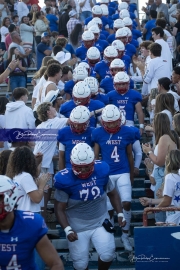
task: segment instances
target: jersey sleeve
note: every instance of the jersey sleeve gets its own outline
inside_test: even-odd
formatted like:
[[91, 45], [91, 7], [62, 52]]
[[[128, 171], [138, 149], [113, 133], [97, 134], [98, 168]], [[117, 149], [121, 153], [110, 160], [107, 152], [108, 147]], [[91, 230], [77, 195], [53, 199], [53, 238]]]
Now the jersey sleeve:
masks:
[[60, 110], [60, 114], [61, 114], [68, 118], [71, 112], [71, 111], [73, 108], [71, 110], [70, 106], [70, 104], [71, 106], [70, 101], [67, 102], [61, 105]]
[[69, 81], [65, 83], [64, 88], [65, 93], [67, 93], [71, 95], [72, 94], [72, 90], [74, 86], [74, 82], [73, 81]]
[[98, 143], [99, 141], [99, 139], [100, 127], [97, 128], [92, 131], [92, 142], [94, 143]]
[[174, 182], [173, 182], [171, 174], [167, 174], [165, 177], [165, 182], [163, 191], [163, 195], [166, 195], [172, 198], [174, 194], [175, 188]]
[[64, 128], [60, 129], [58, 132], [57, 141], [61, 143], [63, 143], [64, 137]]
[[[32, 228], [33, 234], [33, 239], [36, 245], [39, 242], [43, 236], [47, 234], [48, 230], [47, 226], [44, 220], [40, 214], [34, 213], [32, 214], [34, 214], [34, 218], [32, 224], [30, 222], [31, 219], [29, 218], [25, 219], [29, 222], [30, 227]], [[24, 220], [28, 214], [28, 212], [23, 212], [23, 214]], [[30, 211], [29, 213], [31, 213]]]
[[26, 193], [27, 194], [30, 192], [34, 191], [38, 189], [36, 184], [32, 176], [28, 173], [26, 173], [24, 177], [23, 178], [22, 180], [21, 178], [21, 183], [20, 183], [22, 187]]
[[69, 198], [68, 194], [61, 190], [57, 190], [56, 188], [55, 192], [54, 197], [58, 202], [62, 202], [67, 203]]

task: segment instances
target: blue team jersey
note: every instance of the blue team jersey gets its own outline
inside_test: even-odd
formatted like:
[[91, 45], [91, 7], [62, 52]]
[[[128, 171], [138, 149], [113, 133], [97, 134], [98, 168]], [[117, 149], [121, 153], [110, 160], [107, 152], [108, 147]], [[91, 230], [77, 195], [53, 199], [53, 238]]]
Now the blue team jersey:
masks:
[[130, 168], [128, 159], [126, 149], [129, 144], [133, 144], [135, 142], [135, 138], [134, 131], [130, 129], [126, 126], [122, 126], [120, 130], [116, 133], [115, 134], [111, 134], [105, 131], [104, 127], [99, 127], [95, 129], [92, 133], [92, 141], [100, 146], [101, 153], [102, 157], [102, 160], [108, 163], [110, 168], [110, 175], [122, 174], [123, 173], [128, 173], [130, 172]]
[[[106, 25], [109, 25], [109, 21], [108, 18], [107, 18], [103, 16], [100, 18], [102, 21], [103, 27], [102, 27], [104, 31]], [[84, 24], [86, 25], [93, 19], [92, 15], [90, 18], [89, 16], [86, 20], [85, 18]]]
[[102, 102], [103, 103], [105, 104], [103, 105], [108, 105], [109, 104], [109, 100], [108, 96], [102, 93], [98, 93], [94, 98], [93, 96], [93, 100], [98, 100]]
[[142, 35], [141, 31], [140, 31], [136, 29], [132, 29], [132, 31], [133, 39], [137, 40], [138, 38], [142, 36]]
[[106, 76], [112, 77], [111, 76], [111, 74], [109, 69], [109, 65], [103, 60], [99, 62], [94, 66], [94, 71], [100, 76], [100, 80], [104, 79]]
[[95, 43], [94, 45], [97, 46], [101, 47], [103, 50], [103, 52], [108, 45], [109, 47], [109, 43], [105, 40], [98, 39]]
[[140, 140], [141, 136], [139, 128], [138, 128], [134, 126], [127, 126], [134, 132], [135, 138], [135, 140]]
[[136, 47], [133, 45], [129, 43], [125, 45], [125, 54], [129, 56], [131, 59], [132, 57], [132, 56], [136, 54]]
[[72, 80], [68, 81], [67, 81], [64, 86], [64, 90], [66, 94], [67, 93], [71, 95], [72, 97], [72, 91], [75, 84], [76, 83]]
[[[69, 118], [71, 112], [76, 106], [76, 105], [73, 100], [69, 100], [71, 101], [65, 102], [65, 103], [61, 105], [60, 110], [60, 114], [64, 115], [65, 117]], [[98, 100], [93, 100], [91, 99], [89, 103], [86, 107], [88, 108], [90, 112], [96, 110], [100, 109], [104, 107], [104, 104]], [[97, 121], [97, 117], [96, 119], [93, 115], [90, 119], [90, 126], [92, 127], [96, 127]]]
[[152, 37], [152, 31], [151, 33], [152, 28], [155, 28], [156, 26], [156, 19], [152, 19], [150, 20], [146, 23], [144, 27], [147, 31], [145, 35], [145, 40], [150, 40]]
[[[113, 82], [113, 78], [112, 77], [109, 77], [105, 78], [102, 80], [100, 84], [100, 88], [103, 88], [106, 94], [111, 91], [115, 90]], [[131, 78], [130, 80], [130, 89], [133, 89], [134, 87], [134, 82]]]
[[107, 94], [109, 97], [109, 104], [113, 104], [119, 108], [123, 113], [126, 117], [126, 120], [134, 121], [135, 106], [137, 103], [142, 101], [142, 97], [140, 93], [135, 90], [131, 90], [131, 88], [128, 92], [123, 95], [119, 94], [115, 91], [112, 91]]
[[13, 226], [8, 233], [0, 231], [0, 269], [3, 270], [11, 269], [22, 270], [28, 270], [32, 269], [35, 270], [39, 270], [35, 263], [34, 258], [34, 249], [36, 245], [47, 232], [48, 230], [46, 225], [41, 215], [35, 213], [29, 212], [18, 211], [14, 211], [14, 218], [15, 218]]
[[92, 131], [95, 129], [91, 127], [88, 127], [86, 131], [81, 134], [79, 134], [73, 133], [70, 127], [65, 127], [61, 129], [58, 132], [57, 140], [65, 146], [65, 160], [66, 168], [71, 168], [70, 158], [71, 152], [74, 146], [79, 143], [86, 143], [92, 147], [93, 147], [93, 144], [91, 139]]
[[106, 38], [106, 40], [109, 35], [109, 32], [104, 29], [105, 30], [101, 30], [100, 34], [103, 34]]
[[106, 40], [106, 36], [104, 34], [100, 33], [99, 39], [104, 40]]
[[125, 66], [125, 70], [128, 74], [130, 66], [131, 62], [131, 57], [130, 56], [125, 54], [125, 55], [122, 56], [121, 60], [124, 62]]
[[133, 12], [137, 11], [137, 4], [135, 3], [130, 3], [129, 6], [129, 10], [131, 13], [135, 13]]
[[131, 44], [135, 46], [137, 49], [139, 46], [139, 44], [137, 40], [133, 39], [132, 39], [130, 43]]
[[109, 35], [107, 39], [107, 42], [109, 42], [109, 44], [113, 44], [112, 43], [115, 39], [115, 33], [110, 35]]
[[75, 200], [78, 201], [91, 201], [100, 197], [107, 191], [105, 191], [109, 180], [109, 166], [106, 162], [97, 160], [99, 161], [95, 161], [94, 170], [92, 174], [86, 179], [83, 180], [78, 178], [73, 172], [70, 168], [62, 170], [55, 175], [54, 180], [55, 180], [54, 187], [59, 190], [63, 191], [67, 194], [69, 195], [69, 199]]
[[[85, 60], [87, 52], [88, 49], [82, 44], [81, 46], [77, 48], [75, 53], [77, 57], [81, 59], [81, 60]], [[95, 47], [99, 50], [102, 55], [103, 51], [102, 47], [98, 46], [93, 46]]]

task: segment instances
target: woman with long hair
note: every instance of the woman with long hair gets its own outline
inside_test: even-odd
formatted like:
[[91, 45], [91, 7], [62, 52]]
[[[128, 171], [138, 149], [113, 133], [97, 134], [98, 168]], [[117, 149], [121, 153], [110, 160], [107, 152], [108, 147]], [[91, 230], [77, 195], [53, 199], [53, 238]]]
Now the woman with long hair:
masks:
[[1, 48], [3, 51], [6, 50], [5, 42], [5, 38], [9, 33], [9, 32], [8, 28], [10, 24], [10, 20], [9, 17], [5, 17], [2, 22], [2, 26], [0, 30], [1, 38]]
[[0, 154], [0, 175], [5, 175], [6, 173], [7, 166], [10, 155], [12, 151], [10, 150], [3, 150]]
[[32, 22], [33, 16], [34, 13], [35, 15], [37, 11], [38, 12], [39, 9], [37, 4], [33, 4], [31, 7], [30, 11], [27, 16], [29, 17], [29, 21]]
[[[172, 150], [176, 150], [178, 147], [179, 141], [175, 140], [170, 128], [170, 122], [168, 117], [167, 114], [163, 113], [159, 113], [155, 115], [153, 127], [155, 136], [155, 146], [154, 153], [151, 148], [150, 144], [143, 144], [142, 147], [143, 151], [150, 159], [154, 164], [154, 167], [152, 175], [154, 178], [156, 183], [155, 188], [154, 197], [157, 198], [156, 194], [158, 190], [161, 186], [163, 182], [164, 178], [165, 164], [165, 158], [168, 153]], [[157, 213], [156, 215], [155, 213], [156, 221], [161, 221], [165, 218], [163, 214], [161, 213]]]
[[35, 38], [37, 46], [41, 41], [41, 37], [42, 33], [43, 33], [49, 30], [49, 23], [46, 18], [43, 12], [42, 11], [38, 11], [40, 12], [35, 13], [35, 18], [33, 18], [33, 22], [36, 35]]
[[[158, 204], [157, 207], [169, 207], [171, 206], [176, 207], [180, 207], [180, 200], [176, 199], [180, 197], [180, 176], [179, 172], [180, 166], [180, 150], [172, 150], [167, 154], [165, 164], [165, 168], [166, 174], [164, 183], [163, 194], [163, 198], [157, 199], [152, 199], [145, 197], [140, 198], [140, 201], [143, 206], [151, 205], [154, 204]], [[170, 223], [174, 223], [179, 226], [180, 222], [180, 213], [179, 211], [175, 211], [174, 213], [170, 212], [166, 212], [166, 222]]]
[[69, 42], [72, 46], [75, 51], [80, 45], [81, 38], [82, 32], [82, 24], [76, 24], [72, 32], [71, 33], [69, 38]]
[[31, 49], [32, 49], [33, 43], [34, 28], [31, 24], [29, 20], [29, 17], [27, 16], [23, 16], [21, 20], [20, 29], [20, 33], [23, 44], [23, 48], [26, 49], [26, 48]]
[[16, 47], [12, 47], [9, 51], [7, 62], [7, 67], [11, 61], [16, 59], [18, 63], [16, 68], [12, 71], [11, 71], [9, 75], [10, 82], [10, 86], [12, 93], [14, 89], [18, 87], [26, 87], [26, 77], [27, 65], [24, 59], [20, 57], [19, 52], [19, 51]]

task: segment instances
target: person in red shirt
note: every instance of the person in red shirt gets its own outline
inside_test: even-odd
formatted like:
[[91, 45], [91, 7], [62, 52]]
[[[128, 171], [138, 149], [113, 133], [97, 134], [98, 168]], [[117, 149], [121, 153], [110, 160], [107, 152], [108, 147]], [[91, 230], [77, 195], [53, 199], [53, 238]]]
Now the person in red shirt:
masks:
[[9, 28], [8, 26], [9, 33], [5, 38], [5, 45], [7, 52], [9, 47], [9, 46], [12, 42], [11, 35], [12, 32], [16, 31], [16, 26], [14, 24], [10, 24]]

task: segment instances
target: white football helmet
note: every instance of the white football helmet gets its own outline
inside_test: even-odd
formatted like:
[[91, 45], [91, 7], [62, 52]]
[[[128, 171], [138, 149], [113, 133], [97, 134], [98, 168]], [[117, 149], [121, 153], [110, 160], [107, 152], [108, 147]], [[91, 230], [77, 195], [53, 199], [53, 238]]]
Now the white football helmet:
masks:
[[111, 75], [114, 77], [118, 72], [123, 71], [125, 70], [125, 66], [124, 62], [120, 59], [116, 58], [118, 59], [115, 59], [111, 62], [110, 67]]
[[95, 17], [91, 20], [94, 22], [98, 25], [101, 30], [102, 27], [102, 21], [99, 17]]
[[102, 125], [107, 132], [112, 134], [116, 133], [120, 130], [121, 122], [120, 115], [121, 115], [119, 110], [115, 105], [109, 104], [111, 105], [108, 105], [103, 109], [101, 117], [102, 121]]
[[100, 5], [100, 6], [102, 10], [102, 15], [105, 16], [109, 15], [109, 11], [107, 5], [103, 4]]
[[88, 76], [88, 72], [86, 68], [81, 65], [79, 65], [74, 69], [73, 74], [73, 78], [74, 82], [82, 81]]
[[114, 87], [119, 94], [124, 94], [129, 90], [129, 86], [130, 78], [127, 73], [123, 72], [119, 72], [115, 75], [114, 80]]
[[77, 82], [73, 88], [72, 95], [73, 100], [74, 102], [77, 106], [80, 105], [85, 105], [89, 103], [90, 101], [91, 95], [91, 91], [89, 86], [83, 81], [79, 81], [81, 82]]
[[109, 0], [100, 0], [99, 3], [102, 4], [109, 4]]
[[132, 38], [132, 32], [129, 27], [125, 27], [123, 28], [127, 31], [128, 37], [128, 42], [131, 42]]
[[92, 11], [93, 15], [98, 16], [100, 16], [101, 18], [102, 14], [102, 10], [100, 6], [98, 5], [94, 5], [92, 9]]
[[121, 40], [124, 44], [125, 46], [128, 42], [128, 36], [127, 31], [123, 28], [121, 28], [117, 30], [115, 36], [116, 39]]
[[93, 31], [91, 32], [93, 33], [95, 37], [95, 42], [99, 37], [100, 30], [97, 24], [95, 24], [89, 28], [89, 31]]
[[92, 31], [85, 31], [82, 35], [82, 40], [84, 44], [84, 45], [87, 49], [93, 46], [95, 40], [94, 33], [93, 35]]
[[123, 2], [119, 4], [118, 7], [119, 12], [120, 11], [126, 9], [126, 11], [129, 7], [129, 4], [128, 6], [127, 2]]
[[2, 175], [0, 175], [0, 196], [3, 196], [3, 201], [0, 202], [0, 210], [1, 208], [0, 215], [0, 221], [2, 221], [7, 216], [9, 212], [12, 212], [15, 207], [16, 206], [19, 199], [20, 198], [18, 190], [18, 186], [17, 188], [15, 184], [9, 177]]
[[116, 30], [120, 29], [118, 28], [123, 28], [125, 25], [122, 19], [116, 19], [114, 22], [113, 28]]
[[119, 15], [120, 19], [123, 19], [127, 17], [130, 17], [129, 11], [126, 9], [124, 9], [120, 11]]
[[[75, 145], [71, 152], [71, 155], [70, 160], [72, 165], [72, 169], [74, 173], [78, 178], [82, 179], [86, 179], [93, 173], [94, 169], [94, 162], [95, 158], [94, 153], [92, 149], [88, 144], [84, 143], [80, 143], [76, 145]], [[86, 170], [83, 170], [83, 168], [86, 168]]]
[[93, 67], [94, 65], [100, 61], [100, 52], [96, 47], [92, 47], [88, 49], [87, 54], [86, 54], [89, 65]]
[[132, 26], [133, 23], [130, 17], [125, 17], [123, 20], [124, 23], [126, 27], [128, 27]]
[[125, 48], [124, 43], [120, 40], [115, 40], [112, 42], [112, 46], [113, 46], [117, 49], [118, 53], [118, 58], [122, 58], [124, 54], [125, 50]]
[[90, 27], [94, 25], [96, 25], [98, 24], [94, 21], [92, 19], [86, 26], [88, 31]]
[[90, 116], [90, 112], [88, 108], [84, 106], [78, 105], [80, 106], [75, 107], [71, 112], [69, 119], [70, 125], [72, 132], [79, 134], [83, 133], [87, 128], [89, 124]]
[[115, 48], [114, 46], [110, 46], [106, 47], [104, 51], [104, 55], [103, 57], [107, 64], [110, 64], [114, 59], [118, 57], [118, 52]]
[[89, 85], [91, 92], [91, 96], [94, 96], [98, 94], [98, 90], [99, 86], [97, 79], [93, 77], [88, 77], [83, 81], [85, 82]]
[[82, 66], [83, 67], [87, 70], [89, 76], [90, 72], [90, 67], [88, 63], [84, 62], [80, 62], [78, 66]]

